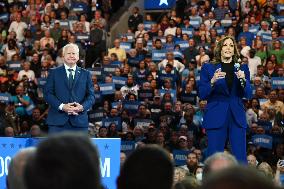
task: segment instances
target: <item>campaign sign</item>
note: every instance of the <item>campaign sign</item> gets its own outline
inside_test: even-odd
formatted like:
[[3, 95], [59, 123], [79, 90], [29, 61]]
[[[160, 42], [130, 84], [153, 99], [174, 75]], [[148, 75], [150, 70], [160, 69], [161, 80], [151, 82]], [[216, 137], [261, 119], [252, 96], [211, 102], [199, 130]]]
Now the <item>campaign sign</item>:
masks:
[[153, 50], [152, 53], [152, 60], [155, 61], [160, 61], [166, 58], [166, 50]]
[[250, 26], [249, 28], [249, 32], [253, 33], [255, 36], [259, 30], [259, 26]]
[[127, 110], [128, 110], [128, 111], [130, 115], [134, 115], [136, 114], [138, 110], [138, 105], [139, 107], [140, 103], [139, 101], [124, 101], [123, 104], [123, 108]]
[[154, 95], [154, 91], [149, 89], [150, 90], [144, 90], [142, 89], [138, 91], [138, 96], [139, 100], [144, 101], [146, 99], [152, 100]]
[[9, 101], [11, 101], [11, 95], [6, 93], [0, 93], [0, 102], [7, 104], [8, 104]]
[[70, 25], [68, 19], [67, 21], [63, 20], [60, 20], [60, 27], [68, 29], [70, 29]]
[[90, 41], [89, 36], [86, 32], [86, 34], [82, 33], [80, 34], [76, 34], [77, 43], [78, 42], [79, 42], [83, 40], [84, 41]]
[[221, 24], [223, 27], [227, 27], [231, 26], [232, 22], [232, 20], [230, 19], [223, 19], [225, 20], [221, 20]]
[[127, 79], [128, 78], [124, 77], [113, 76], [112, 78], [113, 82], [117, 88], [120, 88], [126, 84]]
[[[102, 182], [105, 186], [105, 188], [112, 189], [116, 189], [116, 179], [119, 174], [120, 163], [120, 139], [116, 138], [109, 139], [105, 139], [95, 138], [96, 139], [91, 139], [97, 148], [100, 155], [100, 167]], [[36, 145], [43, 139], [27, 138], [18, 138], [4, 137], [0, 137], [0, 189], [6, 189], [6, 177], [8, 174], [8, 167], [11, 160], [16, 154], [21, 149]]]
[[122, 129], [121, 118], [119, 117], [115, 117], [113, 118], [103, 118], [102, 121], [102, 126], [109, 127], [109, 126], [111, 123], [115, 123], [118, 131], [122, 131]]
[[275, 20], [279, 23], [280, 26], [284, 26], [284, 16], [275, 16]]
[[120, 44], [120, 48], [124, 49], [125, 51], [129, 51], [131, 48], [131, 43], [125, 42], [121, 42]]
[[253, 134], [252, 139], [253, 144], [254, 144], [261, 147], [265, 148], [272, 149], [272, 145], [273, 139], [271, 136], [265, 135], [254, 135]]
[[48, 78], [37, 78], [39, 88], [43, 88], [46, 83], [47, 79]]
[[183, 59], [184, 56], [181, 51], [174, 51], [173, 54], [174, 52], [174, 57], [177, 58]]
[[179, 166], [186, 165], [187, 155], [188, 155], [190, 151], [186, 150], [173, 150], [173, 155], [176, 167], [177, 166]]
[[149, 119], [134, 119], [134, 126], [142, 127], [144, 130], [144, 131], [147, 130], [147, 129], [152, 122], [153, 124], [153, 120]]
[[262, 33], [261, 35], [263, 43], [264, 42], [269, 42], [273, 39], [272, 38], [271, 34], [266, 33]]
[[104, 65], [103, 68], [103, 72], [104, 72], [106, 73], [104, 74], [115, 73], [115, 69], [119, 67], [119, 65]]
[[284, 89], [284, 78], [282, 77], [272, 77], [271, 80], [271, 84], [273, 89]]
[[171, 9], [175, 6], [176, 0], [144, 0], [144, 9], [147, 10], [155, 9], [156, 10]]
[[279, 13], [284, 10], [284, 4], [277, 4], [277, 9], [278, 13]]
[[222, 35], [225, 34], [225, 30], [224, 27], [216, 27], [213, 29], [215, 29], [218, 35]]
[[5, 23], [9, 21], [9, 14], [8, 13], [4, 13], [0, 15], [0, 20], [1, 20]]
[[21, 62], [17, 61], [8, 61], [7, 64], [8, 68], [16, 71], [20, 71], [21, 69]]
[[121, 151], [125, 153], [127, 156], [132, 152], [135, 150], [135, 142], [133, 141], [121, 141]]
[[144, 29], [147, 31], [151, 30], [151, 26], [152, 24], [156, 24], [156, 22], [150, 21], [144, 21]]
[[89, 111], [88, 113], [89, 121], [91, 122], [95, 122], [102, 121], [102, 120], [104, 117], [104, 110], [102, 109], [97, 109], [95, 110]]
[[195, 18], [191, 19], [190, 18], [190, 23], [194, 28], [198, 28], [200, 25], [200, 20], [198, 19], [193, 19]]
[[182, 28], [182, 32], [183, 34], [187, 34], [189, 37], [193, 37], [194, 33], [194, 28]]
[[101, 93], [102, 93], [102, 95], [114, 94], [115, 92], [115, 84], [113, 83], [102, 83], [104, 84], [99, 84]]
[[183, 50], [189, 47], [189, 45], [188, 41], [176, 41], [175, 44], [180, 46], [181, 50]]
[[257, 122], [258, 126], [260, 126], [266, 130], [264, 131], [270, 131], [272, 128], [272, 122], [268, 121], [258, 120]]

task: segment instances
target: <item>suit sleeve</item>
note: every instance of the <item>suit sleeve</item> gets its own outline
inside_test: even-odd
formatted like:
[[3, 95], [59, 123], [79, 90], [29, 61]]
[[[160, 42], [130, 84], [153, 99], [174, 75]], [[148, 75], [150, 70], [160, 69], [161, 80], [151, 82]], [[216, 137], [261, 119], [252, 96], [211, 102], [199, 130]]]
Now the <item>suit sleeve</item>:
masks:
[[88, 76], [87, 75], [86, 91], [86, 95], [84, 101], [83, 100], [82, 105], [84, 109], [84, 111], [86, 111], [92, 107], [92, 106], [95, 102], [94, 88], [91, 78], [91, 74], [88, 70], [87, 72]]
[[49, 72], [47, 79], [47, 81], [44, 87], [44, 97], [45, 101], [53, 108], [57, 110], [62, 102], [59, 101], [55, 94], [55, 74], [53, 69], [50, 69]]
[[211, 78], [210, 78], [208, 69], [210, 65], [210, 64], [205, 63], [207, 64], [203, 64], [202, 68], [201, 69], [200, 75], [199, 90], [199, 96], [201, 100], [207, 100], [212, 91], [214, 87], [214, 86], [212, 87], [210, 82], [211, 80]]
[[242, 70], [243, 70], [245, 74], [246, 82], [244, 89], [244, 97], [248, 99], [251, 99], [252, 97], [252, 90], [250, 82], [250, 74], [249, 69], [247, 64], [243, 64], [242, 66]]

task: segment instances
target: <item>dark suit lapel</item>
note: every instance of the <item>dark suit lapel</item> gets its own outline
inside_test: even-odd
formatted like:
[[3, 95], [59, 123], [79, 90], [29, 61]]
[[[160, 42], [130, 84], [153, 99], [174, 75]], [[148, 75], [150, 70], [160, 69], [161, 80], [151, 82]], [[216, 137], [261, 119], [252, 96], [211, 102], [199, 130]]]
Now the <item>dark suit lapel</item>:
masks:
[[60, 74], [61, 76], [62, 74], [62, 77], [67, 88], [69, 88], [68, 85], [68, 80], [66, 72], [64, 65], [62, 67], [61, 65]]
[[75, 76], [72, 88], [75, 88], [73, 87], [77, 84], [76, 83], [78, 80], [80, 76], [81, 72], [81, 68], [77, 66], [77, 68], [75, 72]]

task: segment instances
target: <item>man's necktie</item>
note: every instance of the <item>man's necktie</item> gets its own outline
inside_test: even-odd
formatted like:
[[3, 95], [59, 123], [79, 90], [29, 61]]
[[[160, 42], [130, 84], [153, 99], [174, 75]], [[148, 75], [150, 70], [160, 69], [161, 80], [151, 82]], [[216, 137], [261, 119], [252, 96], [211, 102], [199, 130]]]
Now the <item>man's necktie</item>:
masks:
[[68, 69], [69, 72], [68, 77], [68, 84], [69, 88], [72, 88], [74, 79], [73, 78], [73, 73], [72, 75], [73, 70], [72, 69]]

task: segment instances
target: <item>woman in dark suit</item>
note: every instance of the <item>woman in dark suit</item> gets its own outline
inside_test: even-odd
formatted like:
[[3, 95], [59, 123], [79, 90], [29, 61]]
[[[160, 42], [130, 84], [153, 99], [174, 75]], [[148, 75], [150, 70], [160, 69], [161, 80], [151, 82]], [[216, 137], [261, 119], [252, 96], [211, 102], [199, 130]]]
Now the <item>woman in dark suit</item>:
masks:
[[216, 152], [224, 151], [226, 140], [229, 139], [231, 147], [232, 153], [238, 160], [245, 163], [246, 161], [246, 131], [247, 125], [244, 105], [242, 102], [242, 98], [251, 98], [252, 94], [249, 69], [247, 64], [240, 65], [238, 62], [239, 56], [235, 40], [230, 36], [226, 36], [218, 42], [214, 52], [215, 60], [211, 63], [207, 63], [202, 66], [200, 78], [199, 91], [199, 97], [203, 100], [208, 100], [203, 122], [203, 126], [206, 130], [208, 138], [208, 156], [209, 156]]

